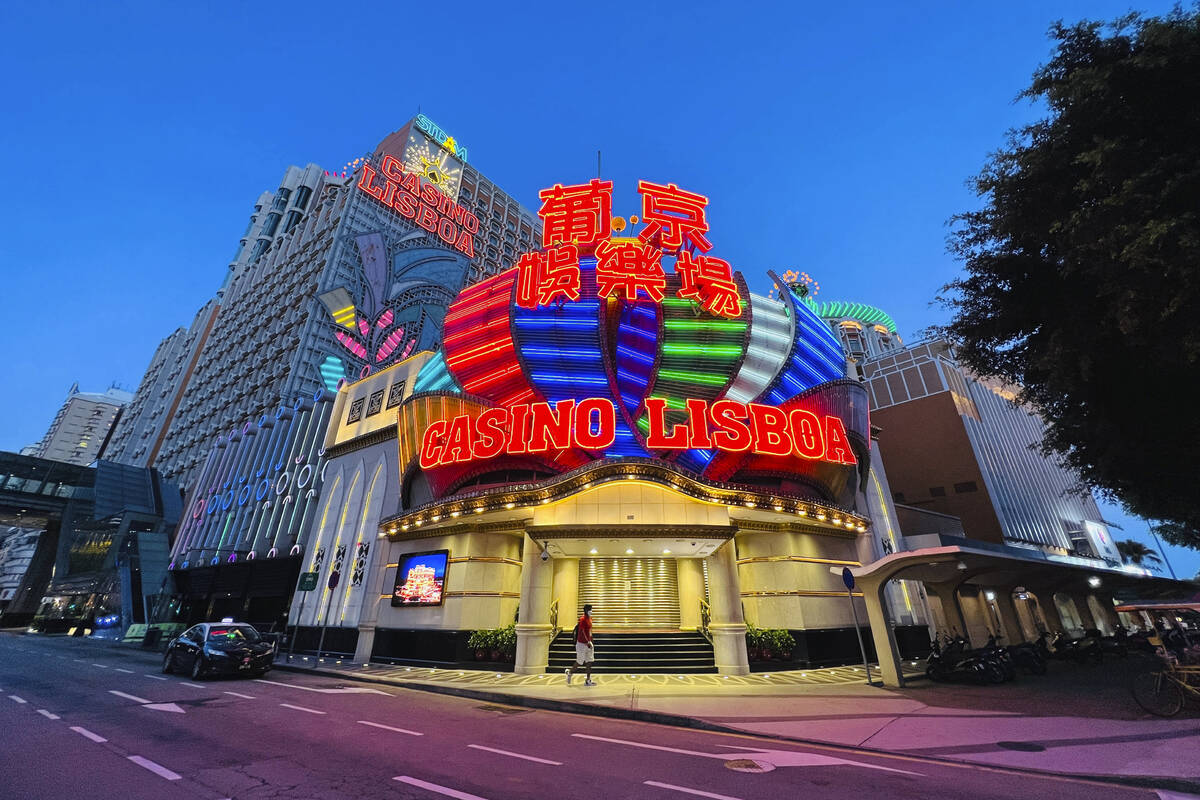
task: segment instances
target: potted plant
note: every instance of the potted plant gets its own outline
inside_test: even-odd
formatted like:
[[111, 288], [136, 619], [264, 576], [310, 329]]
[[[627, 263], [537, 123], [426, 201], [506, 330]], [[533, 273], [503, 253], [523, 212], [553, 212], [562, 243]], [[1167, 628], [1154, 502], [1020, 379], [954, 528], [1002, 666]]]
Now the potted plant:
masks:
[[746, 642], [748, 658], [756, 661], [762, 659], [763, 633], [762, 629], [757, 628], [751, 623], [747, 623]]
[[509, 625], [496, 631], [496, 642], [495, 646], [499, 652], [504, 661], [510, 661], [514, 660], [517, 646], [517, 636], [514, 623]]
[[790, 661], [795, 647], [795, 640], [791, 633], [785, 629], [777, 629], [770, 632], [770, 646], [773, 654], [783, 661]]
[[491, 631], [485, 630], [475, 630], [471, 634], [468, 640], [468, 649], [474, 649], [475, 660], [480, 661], [486, 660], [491, 646]]

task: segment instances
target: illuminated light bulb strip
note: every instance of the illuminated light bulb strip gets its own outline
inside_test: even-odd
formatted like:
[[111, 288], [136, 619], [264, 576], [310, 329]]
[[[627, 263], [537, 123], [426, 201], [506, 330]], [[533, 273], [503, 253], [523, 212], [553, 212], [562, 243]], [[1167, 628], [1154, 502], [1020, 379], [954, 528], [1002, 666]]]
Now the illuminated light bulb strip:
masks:
[[448, 517], [454, 519], [470, 511], [475, 514], [542, 506], [609, 483], [636, 480], [672, 490], [707, 503], [732, 507], [742, 506], [748, 509], [767, 509], [801, 518], [814, 518], [825, 526], [865, 532], [869, 520], [846, 510], [822, 505], [809, 500], [787, 499], [771, 494], [762, 494], [741, 488], [715, 486], [649, 462], [619, 464], [595, 462], [537, 484], [528, 484], [519, 491], [507, 490], [474, 493], [449, 499], [381, 521], [381, 530], [393, 535], [411, 528], [439, 522]]

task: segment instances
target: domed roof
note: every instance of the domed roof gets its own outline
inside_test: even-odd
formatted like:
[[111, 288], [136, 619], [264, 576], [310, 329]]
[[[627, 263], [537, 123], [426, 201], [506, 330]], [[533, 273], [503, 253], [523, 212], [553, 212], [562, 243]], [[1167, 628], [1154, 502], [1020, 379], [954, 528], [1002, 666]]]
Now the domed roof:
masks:
[[824, 319], [852, 319], [863, 323], [884, 325], [892, 334], [897, 332], [896, 324], [889, 314], [878, 308], [864, 303], [841, 301], [818, 301], [805, 297], [805, 301], [816, 314]]

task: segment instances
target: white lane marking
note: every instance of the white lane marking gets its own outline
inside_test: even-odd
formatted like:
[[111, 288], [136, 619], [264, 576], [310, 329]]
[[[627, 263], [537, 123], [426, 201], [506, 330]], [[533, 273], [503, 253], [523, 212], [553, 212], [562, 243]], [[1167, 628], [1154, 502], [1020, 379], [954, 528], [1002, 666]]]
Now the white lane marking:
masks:
[[420, 736], [424, 735], [423, 733], [373, 722], [371, 721], [359, 720], [357, 724], [363, 724], [369, 726], [405, 734], [416, 736]]
[[19, 704], [25, 704], [28, 702], [19, 696], [15, 695], [8, 695], [9, 699]]
[[142, 704], [150, 703], [151, 701], [140, 697], [115, 690], [109, 690], [109, 693], [113, 694], [116, 696]]
[[652, 786], [716, 800], [740, 800], [740, 798], [683, 787], [655, 781], [643, 781], [644, 785]]
[[389, 695], [391, 693], [376, 689], [364, 687], [322, 688], [309, 687], [296, 684], [292, 684], [262, 679], [254, 679], [256, 682], [317, 693], [332, 694], [367, 693]]
[[201, 689], [207, 688], [205, 686], [193, 683], [181, 681], [181, 685], [187, 686], [192, 688]]
[[252, 696], [232, 691], [224, 691], [224, 693], [230, 695], [244, 699], [256, 699]]
[[170, 781], [181, 780], [182, 776], [146, 758], [136, 755], [126, 756], [131, 761], [148, 770]]
[[84, 659], [80, 659], [76, 658], [78, 659], [73, 659], [74, 662], [81, 663], [87, 663]]
[[60, 719], [60, 716], [52, 713], [45, 709], [40, 709], [36, 712], [52, 720], [56, 720]]
[[108, 740], [82, 727], [76, 726], [71, 726], [70, 730], [74, 731], [94, 742], [101, 743], [107, 742]]
[[478, 796], [446, 787], [441, 786], [408, 776], [395, 776], [393, 780], [410, 785], [425, 789], [432, 792], [461, 800], [486, 800]]
[[163, 681], [169, 680], [167, 678], [159, 675], [148, 674], [144, 674], [144, 678], [145, 677]]
[[98, 668], [108, 668], [107, 665], [96, 663], [92, 663], [91, 665]]
[[[882, 766], [870, 763], [835, 757], [797, 750], [774, 750], [763, 748], [746, 754], [756, 760], [765, 762], [777, 767], [801, 767], [847, 765], [876, 770], [924, 777], [922, 773]], [[573, 737], [619, 744], [647, 749], [697, 756], [725, 761], [730, 760], [730, 753], [707, 753], [644, 743], [575, 733]]]
[[134, 672], [135, 671], [127, 669], [121, 668], [114, 668], [114, 671], [129, 674], [133, 674]]
[[469, 748], [485, 751], [543, 764], [561, 766], [563, 762], [559, 762], [541, 758], [475, 744], [468, 744]]
[[285, 703], [280, 703], [280, 706], [313, 714], [325, 715], [327, 712], [322, 711]]
[[668, 752], [712, 758], [719, 758], [723, 760], [729, 760], [729, 754], [712, 754], [689, 750], [670, 747], [590, 735], [575, 733], [573, 737], [626, 745]]

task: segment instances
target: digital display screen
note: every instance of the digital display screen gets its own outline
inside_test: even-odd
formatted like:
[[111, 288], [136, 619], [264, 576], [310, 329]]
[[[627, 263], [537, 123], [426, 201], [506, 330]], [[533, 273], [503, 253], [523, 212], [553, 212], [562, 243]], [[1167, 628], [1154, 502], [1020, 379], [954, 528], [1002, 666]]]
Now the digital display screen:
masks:
[[391, 602], [393, 607], [412, 606], [434, 606], [441, 605], [444, 599], [445, 579], [449, 556], [448, 549], [428, 552], [404, 554], [399, 557], [395, 585]]

